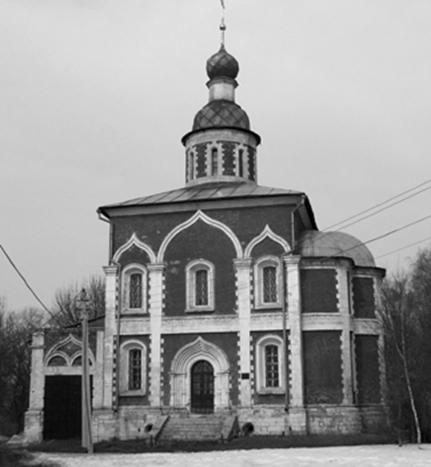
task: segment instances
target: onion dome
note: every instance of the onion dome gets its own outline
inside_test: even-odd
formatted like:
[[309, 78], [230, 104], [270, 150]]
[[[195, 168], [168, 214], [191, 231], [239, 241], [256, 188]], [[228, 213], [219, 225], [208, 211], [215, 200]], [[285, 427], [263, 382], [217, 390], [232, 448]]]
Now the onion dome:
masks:
[[332, 232], [304, 231], [298, 242], [297, 253], [305, 257], [346, 257], [352, 259], [356, 266], [371, 267], [375, 267], [375, 261], [369, 249], [359, 240], [354, 236], [341, 232]]
[[228, 100], [212, 100], [199, 111], [194, 118], [193, 127], [193, 131], [198, 130], [212, 128], [219, 128], [223, 127], [244, 129], [249, 131], [250, 127], [249, 118], [244, 110], [236, 103]]
[[229, 78], [233, 80], [237, 77], [239, 70], [239, 65], [237, 60], [225, 50], [223, 43], [218, 52], [214, 54], [207, 60], [206, 69], [208, 77], [212, 79], [223, 77]]

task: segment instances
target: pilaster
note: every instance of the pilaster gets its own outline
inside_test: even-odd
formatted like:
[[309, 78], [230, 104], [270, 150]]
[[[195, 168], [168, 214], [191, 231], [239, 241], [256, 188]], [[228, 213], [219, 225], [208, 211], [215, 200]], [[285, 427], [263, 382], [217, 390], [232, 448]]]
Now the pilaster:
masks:
[[104, 357], [104, 333], [101, 329], [97, 331], [96, 350], [96, 362], [94, 378], [95, 378], [94, 387], [94, 394], [93, 398], [95, 410], [103, 408], [103, 397]]
[[149, 278], [149, 302], [150, 324], [151, 333], [150, 338], [150, 406], [157, 407], [161, 405], [161, 334], [162, 318], [163, 296], [163, 282], [164, 264], [148, 264]]
[[114, 365], [114, 340], [116, 328], [115, 324], [116, 322], [117, 285], [119, 267], [115, 265], [111, 265], [103, 268], [105, 275], [105, 321], [104, 348], [104, 360], [103, 383], [103, 394], [102, 398], [103, 402], [103, 408], [108, 409], [113, 409], [113, 387]]
[[341, 349], [342, 373], [343, 395], [343, 405], [353, 405], [353, 390], [354, 386], [353, 371], [353, 357], [352, 353], [353, 349], [352, 336], [352, 322], [350, 296], [350, 279], [348, 269], [339, 267], [337, 269], [338, 308], [342, 318]]
[[306, 416], [304, 405], [303, 355], [302, 342], [302, 326], [301, 305], [300, 282], [300, 256], [294, 255], [289, 255], [284, 258], [286, 270], [286, 280], [287, 302], [290, 343], [290, 393], [289, 416], [289, 422], [292, 432], [297, 433], [305, 433], [307, 429]]
[[250, 341], [251, 301], [250, 275], [251, 273], [251, 259], [238, 259], [234, 260], [236, 271], [237, 302], [239, 323], [239, 346], [240, 368], [240, 378], [239, 399], [241, 407], [247, 407], [251, 406], [251, 377], [250, 373], [251, 369], [250, 360]]

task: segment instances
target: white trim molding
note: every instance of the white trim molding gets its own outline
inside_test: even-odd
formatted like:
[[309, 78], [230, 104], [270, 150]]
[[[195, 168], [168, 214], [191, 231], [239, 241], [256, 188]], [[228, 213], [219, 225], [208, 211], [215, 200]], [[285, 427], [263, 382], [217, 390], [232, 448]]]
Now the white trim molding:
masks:
[[[215, 307], [215, 295], [214, 291], [215, 285], [215, 275], [214, 266], [210, 261], [203, 259], [195, 259], [188, 263], [185, 268], [186, 286], [186, 312], [214, 311]], [[207, 304], [203, 305], [196, 304], [196, 273], [201, 270], [207, 271]]]
[[[259, 394], [282, 394], [285, 390], [284, 362], [283, 347], [283, 340], [278, 335], [267, 335], [260, 338], [256, 343], [255, 353], [256, 357], [256, 389]], [[270, 345], [277, 347], [277, 364], [278, 368], [277, 372], [278, 378], [278, 386], [266, 386], [266, 367], [265, 348]]]
[[[282, 267], [280, 258], [270, 255], [260, 257], [255, 263], [254, 268], [254, 305], [255, 309], [281, 308], [282, 304]], [[264, 279], [263, 272], [265, 267], [270, 266], [275, 268], [276, 294], [276, 301], [264, 301]]]
[[159, 249], [157, 256], [157, 262], [162, 264], [168, 246], [173, 239], [181, 232], [185, 230], [200, 220], [207, 224], [220, 230], [226, 234], [234, 246], [237, 258], [242, 258], [243, 252], [239, 239], [237, 237], [231, 229], [223, 223], [210, 217], [200, 210], [197, 210], [189, 219], [173, 228], [164, 239]]
[[229, 407], [229, 363], [226, 355], [222, 349], [199, 336], [194, 342], [186, 345], [178, 351], [172, 361], [170, 375], [170, 406], [191, 408], [191, 371], [194, 364], [200, 360], [204, 360], [208, 362], [212, 365], [214, 372], [214, 407], [215, 411]]
[[[78, 338], [71, 334], [70, 334], [64, 338], [52, 347], [50, 349], [47, 353], [44, 359], [44, 366], [47, 367], [49, 366], [49, 361], [54, 357], [58, 356], [64, 358], [67, 366], [72, 366], [72, 362], [79, 356], [81, 355], [82, 349], [82, 342]], [[66, 351], [62, 351], [62, 347], [64, 347], [71, 343], [77, 346], [79, 350], [76, 350], [73, 354], [69, 355]], [[88, 356], [92, 367], [96, 366], [95, 365], [95, 358], [91, 349], [88, 349]]]
[[289, 243], [284, 239], [280, 236], [274, 233], [268, 224], [267, 224], [260, 234], [253, 238], [249, 243], [246, 248], [244, 252], [244, 257], [247, 258], [251, 256], [252, 251], [256, 245], [265, 239], [268, 238], [279, 244], [283, 249], [285, 253], [289, 253], [291, 249]]
[[[148, 306], [147, 304], [148, 276], [146, 267], [138, 263], [130, 263], [122, 270], [121, 277], [121, 313], [147, 313]], [[142, 274], [141, 283], [141, 307], [130, 307], [130, 279], [132, 274], [137, 273]]]
[[131, 236], [129, 240], [119, 247], [113, 256], [112, 261], [115, 263], [117, 263], [123, 253], [133, 246], [135, 246], [140, 249], [147, 253], [151, 263], [156, 263], [156, 256], [154, 252], [151, 247], [137, 237], [135, 231]]
[[[146, 379], [147, 373], [146, 369], [147, 367], [147, 348], [143, 342], [136, 340], [127, 340], [120, 345], [120, 383], [119, 390], [120, 396], [142, 396], [146, 394], [147, 378]], [[131, 350], [141, 350], [141, 387], [138, 389], [129, 389], [129, 379], [130, 373], [129, 369], [130, 363], [129, 358]]]

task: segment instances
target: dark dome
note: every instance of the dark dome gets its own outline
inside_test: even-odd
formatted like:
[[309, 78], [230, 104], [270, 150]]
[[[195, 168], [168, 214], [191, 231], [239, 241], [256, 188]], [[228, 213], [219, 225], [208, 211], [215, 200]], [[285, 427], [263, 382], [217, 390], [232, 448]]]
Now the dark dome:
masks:
[[203, 107], [195, 116], [193, 124], [193, 130], [207, 129], [217, 127], [230, 127], [248, 130], [250, 129], [250, 124], [248, 116], [242, 108], [234, 102], [226, 100], [213, 100]]
[[358, 239], [348, 234], [341, 232], [330, 232], [306, 231], [302, 233], [298, 243], [297, 251], [301, 256], [308, 257], [347, 257], [352, 259], [356, 266], [375, 267], [374, 259], [369, 249]]
[[222, 45], [219, 51], [213, 55], [207, 60], [206, 69], [209, 78], [212, 79], [219, 77], [227, 77], [233, 79], [237, 77], [239, 70], [239, 65], [237, 60], [225, 50], [224, 46]]

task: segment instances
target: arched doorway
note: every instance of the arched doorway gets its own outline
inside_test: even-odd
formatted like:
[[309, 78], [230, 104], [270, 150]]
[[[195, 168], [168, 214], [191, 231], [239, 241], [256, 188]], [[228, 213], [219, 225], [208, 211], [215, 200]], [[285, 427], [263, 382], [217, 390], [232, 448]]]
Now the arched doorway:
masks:
[[213, 367], [207, 360], [200, 360], [193, 364], [191, 371], [191, 411], [195, 413], [214, 413], [214, 372]]

